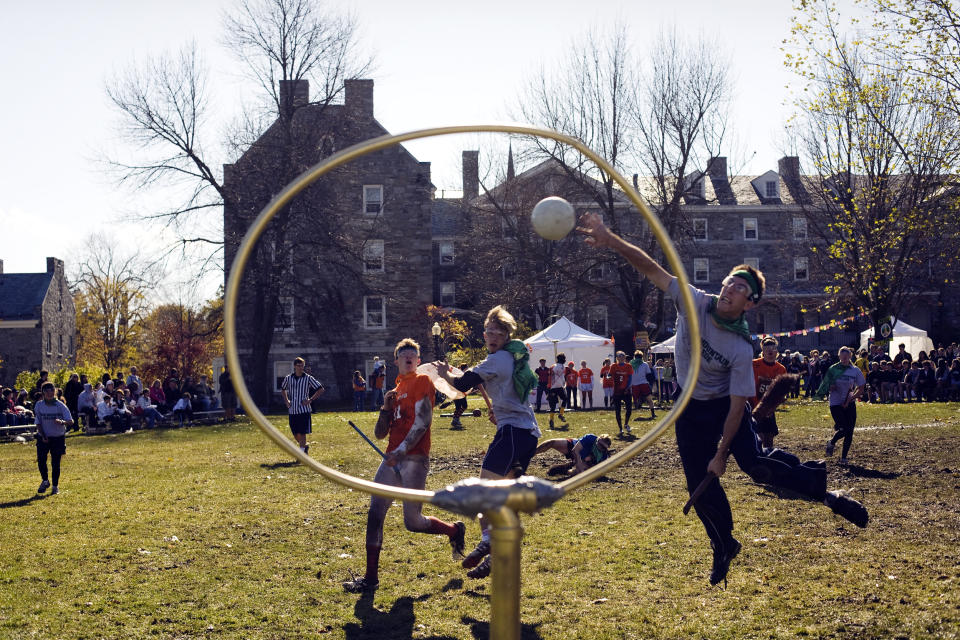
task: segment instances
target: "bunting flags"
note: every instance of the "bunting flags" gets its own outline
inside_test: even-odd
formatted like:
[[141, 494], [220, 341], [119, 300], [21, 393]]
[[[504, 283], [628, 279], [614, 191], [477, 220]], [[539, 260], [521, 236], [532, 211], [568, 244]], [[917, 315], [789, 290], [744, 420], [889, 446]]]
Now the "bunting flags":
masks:
[[866, 312], [858, 315], [844, 318], [840, 320], [832, 319], [828, 323], [813, 327], [782, 332], [751, 334], [751, 340], [757, 340], [768, 336], [779, 337], [784, 337], [807, 336], [811, 333], [818, 333], [841, 327], [841, 326], [869, 316]]

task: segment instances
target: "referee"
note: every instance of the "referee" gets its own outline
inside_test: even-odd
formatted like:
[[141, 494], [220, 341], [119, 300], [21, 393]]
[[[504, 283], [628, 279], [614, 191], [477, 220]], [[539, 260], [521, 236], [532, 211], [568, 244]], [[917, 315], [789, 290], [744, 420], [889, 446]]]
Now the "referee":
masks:
[[305, 362], [303, 358], [298, 357], [293, 360], [294, 373], [286, 376], [281, 384], [281, 393], [288, 408], [290, 428], [299, 446], [304, 453], [308, 453], [309, 448], [306, 442], [306, 435], [312, 432], [311, 415], [311, 403], [325, 391], [323, 385], [311, 375], [304, 372]]

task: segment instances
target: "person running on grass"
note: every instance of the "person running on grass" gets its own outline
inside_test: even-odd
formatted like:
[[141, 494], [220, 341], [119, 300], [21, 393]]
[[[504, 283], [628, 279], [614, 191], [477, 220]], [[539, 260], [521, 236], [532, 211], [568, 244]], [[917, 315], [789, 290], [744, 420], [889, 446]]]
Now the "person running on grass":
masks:
[[[758, 303], [764, 291], [765, 279], [759, 271], [747, 265], [738, 265], [724, 278], [719, 295], [711, 295], [690, 285], [701, 336], [701, 367], [688, 404], [676, 421], [676, 435], [679, 454], [691, 498], [703, 481], [705, 488], [693, 505], [711, 543], [714, 558], [708, 581], [713, 585], [725, 582], [730, 565], [743, 546], [733, 536], [733, 519], [728, 499], [718, 479], [725, 474], [727, 459], [732, 452], [739, 466], [755, 481], [788, 489], [823, 503], [858, 526], [866, 527], [868, 514], [861, 504], [840, 493], [826, 491], [826, 471], [822, 463], [802, 463], [794, 456], [775, 450], [769, 455], [763, 455], [752, 427], [752, 418], [747, 401], [755, 392], [752, 367], [753, 349], [744, 313]], [[608, 230], [598, 215], [590, 213], [582, 217], [577, 230], [587, 237], [587, 244], [596, 248], [609, 248], [622, 256], [654, 285], [677, 301], [676, 366], [681, 387], [686, 387], [691, 355], [691, 348], [686, 307], [682, 305], [679, 281], [640, 249]]]
[[47, 466], [47, 456], [50, 456], [52, 471], [52, 485], [51, 496], [59, 493], [60, 464], [62, 456], [65, 455], [65, 441], [66, 429], [75, 423], [66, 405], [55, 398], [56, 390], [52, 382], [43, 382], [41, 386], [42, 400], [34, 405], [35, 424], [37, 428], [36, 443], [38, 467], [42, 480], [37, 492], [42, 494], [51, 486]]
[[550, 376], [550, 389], [548, 395], [548, 401], [550, 408], [549, 428], [554, 429], [553, 411], [559, 406], [559, 419], [565, 423], [564, 411], [566, 406], [564, 389], [565, 379], [565, 368], [566, 358], [565, 354], [561, 352], [556, 355], [556, 363], [551, 367]]
[[[761, 357], [753, 360], [753, 369], [756, 392], [755, 396], [751, 399], [751, 407], [755, 408], [771, 383], [779, 376], [787, 373], [786, 367], [777, 361], [778, 351], [778, 343], [775, 337], [767, 336], [761, 342]], [[761, 441], [761, 446], [766, 449], [772, 448], [774, 438], [779, 432], [775, 416], [773, 413], [768, 417], [756, 420], [756, 432]]]
[[[411, 489], [424, 490], [429, 469], [430, 432], [436, 391], [429, 376], [415, 372], [420, 362], [420, 347], [414, 340], [407, 338], [397, 344], [394, 351], [396, 365], [399, 370], [395, 388], [386, 393], [375, 429], [375, 435], [379, 440], [389, 436], [385, 459], [381, 463], [374, 478], [374, 482]], [[371, 592], [379, 587], [379, 561], [382, 547], [384, 519], [392, 502], [391, 498], [372, 495], [368, 512], [366, 530], [366, 574], [343, 583], [343, 588], [350, 593]], [[403, 501], [404, 526], [411, 532], [448, 536], [454, 560], [463, 558], [465, 526], [461, 521], [449, 523], [434, 517], [422, 515], [422, 503]], [[399, 479], [394, 470], [399, 471]]]
[[549, 470], [548, 475], [555, 475], [568, 472], [572, 467], [577, 474], [582, 472], [609, 457], [609, 451], [612, 441], [608, 434], [595, 435], [589, 433], [578, 439], [568, 438], [559, 438], [547, 440], [540, 444], [537, 448], [534, 455], [550, 450], [558, 451], [567, 458], [569, 462], [555, 465]]
[[835, 423], [835, 433], [825, 446], [828, 457], [834, 453], [835, 444], [842, 439], [843, 443], [840, 464], [847, 464], [849, 451], [856, 421], [856, 400], [862, 395], [866, 382], [861, 370], [851, 364], [852, 350], [845, 346], [838, 351], [839, 361], [828, 369], [821, 385], [816, 393], [816, 397], [821, 398], [828, 393], [830, 410]]
[[[484, 325], [484, 340], [489, 353], [484, 361], [455, 378], [448, 365], [442, 362], [437, 362], [438, 374], [459, 391], [464, 392], [483, 382], [493, 406], [491, 413], [497, 427], [496, 434], [487, 450], [481, 466], [480, 478], [492, 480], [519, 477], [525, 472], [541, 435], [529, 398], [530, 391], [536, 386], [538, 380], [529, 367], [529, 353], [523, 342], [510, 339], [517, 327], [516, 321], [506, 309], [498, 305], [488, 312]], [[473, 551], [464, 558], [462, 566], [470, 570], [467, 575], [472, 578], [484, 578], [490, 574], [490, 524], [481, 516], [481, 540]]]

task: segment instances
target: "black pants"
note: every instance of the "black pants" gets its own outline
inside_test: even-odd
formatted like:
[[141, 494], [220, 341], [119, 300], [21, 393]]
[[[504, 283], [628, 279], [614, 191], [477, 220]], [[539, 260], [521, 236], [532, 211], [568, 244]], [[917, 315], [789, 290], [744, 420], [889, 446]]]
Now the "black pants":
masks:
[[558, 404], [563, 407], [563, 389], [558, 387], [556, 388], [552, 388], [548, 390], [548, 401], [550, 408], [550, 412], [553, 413], [556, 409]]
[[38, 437], [36, 441], [38, 467], [42, 480], [48, 481], [47, 456], [49, 454], [51, 463], [52, 477], [52, 485], [57, 486], [59, 482], [61, 457], [65, 454], [65, 436], [59, 437], [48, 437], [45, 441]]
[[[757, 482], [785, 488], [818, 501], [826, 496], [826, 469], [816, 463], [803, 463], [795, 456], [775, 448], [765, 455], [761, 452], [758, 439], [752, 427], [753, 420], [747, 407], [738, 431], [734, 438], [730, 449], [739, 467]], [[676, 437], [688, 491], [692, 493], [706, 475], [708, 464], [716, 454], [730, 404], [729, 396], [706, 401], [691, 400], [676, 423]], [[695, 509], [714, 547], [725, 551], [732, 542], [733, 519], [729, 503], [719, 480], [715, 478], [695, 504]]]
[[842, 439], [843, 441], [841, 458], [846, 458], [851, 445], [856, 419], [856, 406], [855, 401], [851, 401], [845, 409], [842, 405], [830, 405], [831, 414], [835, 422], [834, 428], [836, 432], [830, 442], [834, 444]]
[[548, 402], [549, 400], [549, 390], [546, 384], [542, 383], [538, 383], [536, 397], [536, 411], [539, 412], [541, 411], [542, 401], [544, 394], [548, 394]]
[[625, 418], [626, 425], [629, 426], [632, 409], [632, 397], [628, 391], [623, 393], [617, 393], [616, 391], [612, 397], [613, 405], [615, 409], [616, 421], [621, 432], [624, 425], [621, 418], [621, 404], [625, 405], [626, 409]]
[[577, 388], [568, 386], [565, 387], [566, 395], [566, 408], [578, 408]]

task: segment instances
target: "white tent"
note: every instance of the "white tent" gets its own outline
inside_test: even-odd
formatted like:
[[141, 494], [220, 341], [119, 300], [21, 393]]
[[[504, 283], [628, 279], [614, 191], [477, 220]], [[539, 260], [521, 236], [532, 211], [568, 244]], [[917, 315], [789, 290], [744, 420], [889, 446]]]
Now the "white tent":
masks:
[[565, 353], [568, 362], [573, 361], [579, 370], [581, 361], [586, 361], [588, 366], [594, 373], [594, 387], [593, 394], [594, 406], [603, 408], [603, 394], [601, 381], [599, 375], [603, 360], [607, 358], [614, 359], [615, 346], [611, 340], [592, 333], [576, 325], [565, 317], [562, 317], [553, 324], [524, 341], [530, 353], [530, 364], [532, 369], [539, 367], [539, 359], [545, 358], [548, 366], [554, 365], [556, 353]]
[[[912, 326], [901, 320], [892, 321], [893, 327], [889, 349], [889, 354], [891, 361], [899, 351], [899, 344], [904, 343], [906, 350], [915, 360], [921, 350], [928, 353], [933, 350], [934, 346], [926, 331]], [[860, 333], [860, 349], [868, 349], [869, 339], [873, 337], [874, 329], [870, 328]]]
[[651, 353], [657, 354], [666, 353], [675, 353], [676, 334], [668, 339], [651, 347], [650, 349]]

